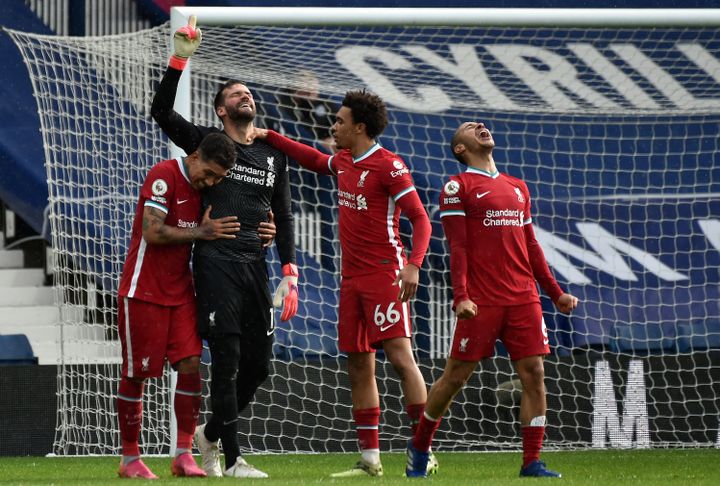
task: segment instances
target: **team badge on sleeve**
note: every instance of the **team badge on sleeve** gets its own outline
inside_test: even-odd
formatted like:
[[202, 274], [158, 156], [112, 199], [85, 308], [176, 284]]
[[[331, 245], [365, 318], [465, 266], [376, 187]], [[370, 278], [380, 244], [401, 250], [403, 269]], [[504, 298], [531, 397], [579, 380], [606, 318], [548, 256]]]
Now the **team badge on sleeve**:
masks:
[[448, 195], [452, 196], [458, 193], [460, 188], [459, 183], [456, 181], [452, 180], [448, 182], [447, 182], [444, 187], [444, 192]]
[[165, 194], [167, 192], [168, 186], [166, 182], [162, 179], [158, 179], [153, 182], [152, 187], [152, 193], [157, 196], [161, 196]]

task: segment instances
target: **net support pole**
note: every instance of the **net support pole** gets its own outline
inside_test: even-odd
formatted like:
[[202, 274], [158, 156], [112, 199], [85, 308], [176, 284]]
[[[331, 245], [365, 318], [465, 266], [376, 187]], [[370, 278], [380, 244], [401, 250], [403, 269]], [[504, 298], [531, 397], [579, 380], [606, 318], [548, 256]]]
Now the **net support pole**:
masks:
[[[179, 82], [174, 107], [175, 111], [187, 119], [191, 119], [190, 98], [190, 90], [191, 62], [188, 62], [182, 75]], [[174, 410], [174, 400], [177, 383], [177, 372], [171, 368], [169, 376], [170, 384], [168, 398], [169, 402], [170, 416], [169, 430], [170, 434], [170, 455], [175, 456], [177, 440], [177, 419]], [[189, 14], [185, 15], [177, 9], [173, 8], [171, 11], [171, 34], [168, 45], [168, 58], [174, 51], [172, 34], [178, 28], [188, 23]], [[186, 155], [181, 149], [170, 141], [169, 150], [171, 158], [177, 158]]]

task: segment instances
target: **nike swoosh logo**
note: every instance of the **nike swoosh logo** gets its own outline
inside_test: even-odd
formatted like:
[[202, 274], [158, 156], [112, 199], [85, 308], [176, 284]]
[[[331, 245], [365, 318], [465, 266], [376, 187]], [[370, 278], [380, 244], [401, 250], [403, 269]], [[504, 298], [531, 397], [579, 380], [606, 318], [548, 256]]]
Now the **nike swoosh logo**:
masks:
[[393, 323], [385, 326], [381, 326], [380, 329], [381, 332], [383, 332], [391, 327], [395, 325], [395, 323]]
[[489, 191], [485, 192], [481, 194], [476, 194], [476, 197], [479, 199], [490, 193], [492, 191]]
[[549, 344], [549, 340], [547, 339], [543, 339], [543, 345], [547, 345]]
[[178, 198], [177, 203], [179, 205], [181, 205], [188, 201], [187, 199], [183, 200], [179, 200]]

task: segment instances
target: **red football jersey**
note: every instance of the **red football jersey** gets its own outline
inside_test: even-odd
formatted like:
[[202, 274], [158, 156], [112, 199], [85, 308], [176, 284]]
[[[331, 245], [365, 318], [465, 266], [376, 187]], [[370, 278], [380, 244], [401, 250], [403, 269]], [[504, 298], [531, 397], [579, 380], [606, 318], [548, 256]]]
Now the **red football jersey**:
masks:
[[129, 249], [125, 262], [118, 292], [120, 296], [125, 296], [162, 305], [178, 305], [194, 300], [194, 291], [190, 266], [192, 244], [158, 245], [146, 243], [142, 235], [142, 224], [144, 207], [150, 206], [167, 214], [164, 224], [181, 228], [197, 227], [201, 219], [201, 194], [191, 186], [181, 159], [163, 161], [151, 168], [142, 186], [136, 210]]
[[[539, 301], [536, 279], [543, 283], [543, 287], [555, 300], [562, 292], [550, 271], [532, 230], [531, 208], [529, 190], [522, 180], [498, 172], [492, 173], [469, 167], [466, 172], [453, 176], [444, 186], [440, 198], [440, 214], [451, 248], [452, 279], [455, 303], [468, 297], [479, 306], [486, 305], [516, 305]], [[452, 225], [446, 218], [464, 217], [464, 235], [453, 235]], [[464, 246], [453, 248], [453, 240], [456, 236]], [[458, 261], [467, 263], [458, 266]]]
[[342, 275], [346, 277], [370, 274], [380, 270], [397, 270], [406, 266], [407, 260], [399, 234], [399, 221], [400, 209], [395, 203], [404, 196], [416, 190], [410, 172], [401, 158], [376, 143], [363, 155], [354, 160], [349, 150], [343, 150], [330, 157], [328, 164], [330, 171], [337, 176], [338, 186], [339, 229], [342, 252]]

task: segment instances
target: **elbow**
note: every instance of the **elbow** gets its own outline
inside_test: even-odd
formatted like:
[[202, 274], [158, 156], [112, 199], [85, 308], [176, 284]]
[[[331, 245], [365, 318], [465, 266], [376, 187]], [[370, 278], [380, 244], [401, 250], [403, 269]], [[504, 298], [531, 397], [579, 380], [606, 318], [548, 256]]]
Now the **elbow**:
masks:
[[143, 239], [149, 244], [162, 244], [162, 236], [157, 231], [151, 230], [143, 230], [142, 235]]
[[161, 117], [162, 110], [153, 102], [150, 112], [151, 116], [154, 121], [159, 122]]

